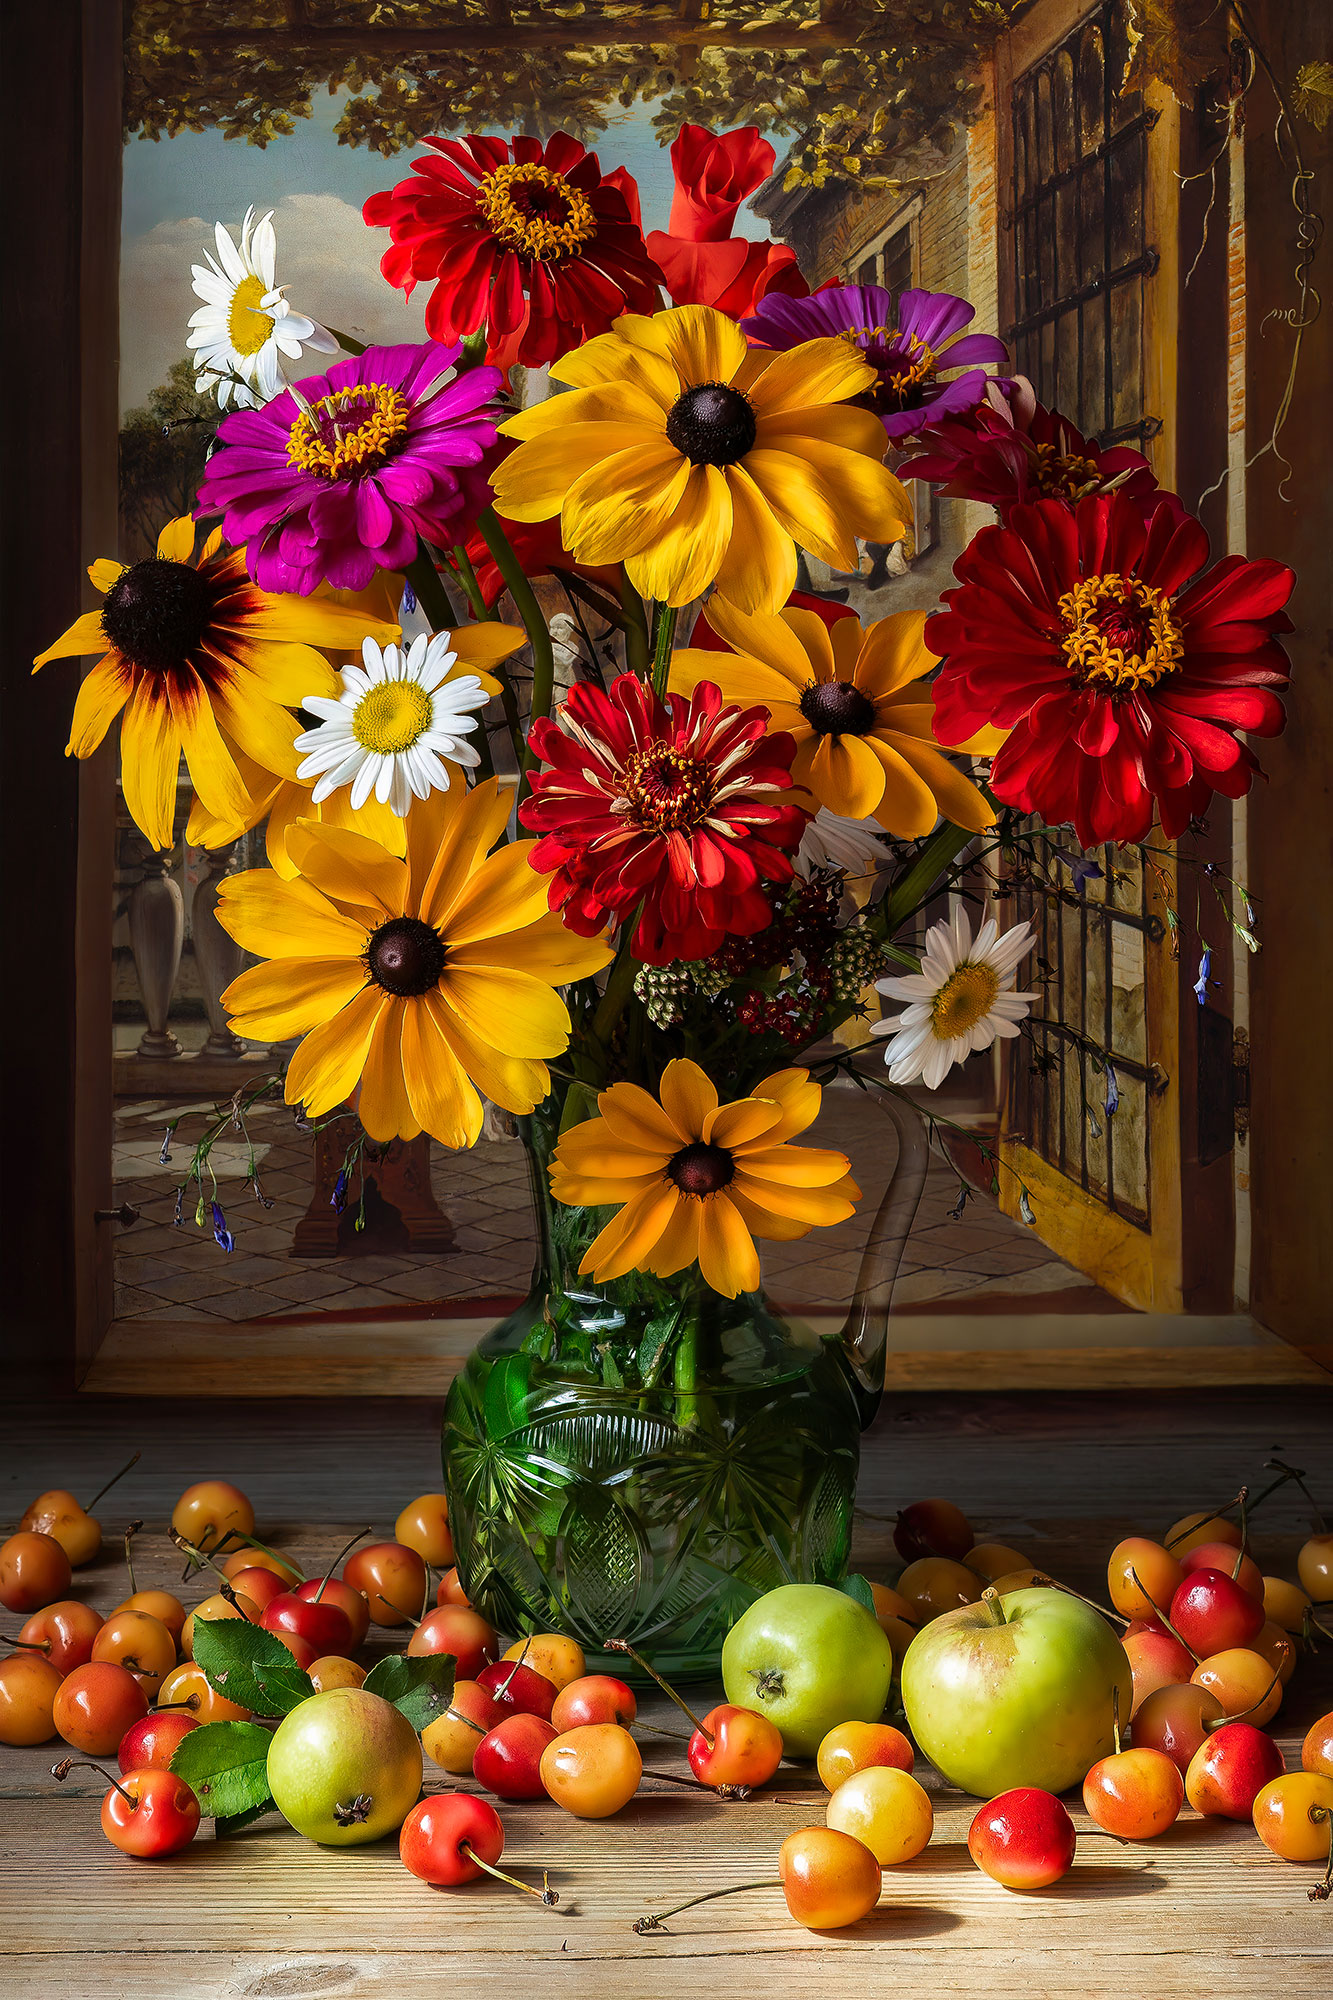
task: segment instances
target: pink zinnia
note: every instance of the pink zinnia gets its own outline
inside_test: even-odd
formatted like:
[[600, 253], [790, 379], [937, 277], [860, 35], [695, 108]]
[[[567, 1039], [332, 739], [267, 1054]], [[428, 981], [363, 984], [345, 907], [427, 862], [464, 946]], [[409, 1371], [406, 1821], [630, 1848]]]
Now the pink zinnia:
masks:
[[379, 569], [403, 569], [413, 561], [420, 537], [445, 548], [465, 541], [490, 497], [484, 462], [495, 452], [500, 372], [491, 366], [455, 373], [460, 347], [430, 343], [372, 348], [256, 408], [234, 412], [224, 420], [199, 488], [197, 514], [223, 513], [225, 536], [235, 546], [244, 545], [249, 575], [268, 591], [309, 593], [325, 580], [337, 588], [363, 589]]

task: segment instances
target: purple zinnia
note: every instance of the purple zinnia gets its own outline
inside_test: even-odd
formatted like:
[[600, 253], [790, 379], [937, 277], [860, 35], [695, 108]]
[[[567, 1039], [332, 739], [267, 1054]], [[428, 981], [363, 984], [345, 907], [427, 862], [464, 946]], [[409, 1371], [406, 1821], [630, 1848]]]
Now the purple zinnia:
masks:
[[244, 544], [249, 575], [267, 591], [309, 593], [325, 580], [337, 588], [363, 590], [379, 569], [403, 569], [415, 558], [419, 536], [445, 548], [465, 541], [490, 496], [483, 462], [495, 446], [500, 371], [490, 366], [454, 373], [461, 346], [428, 343], [372, 348], [304, 381], [259, 408], [236, 411], [225, 419], [199, 488], [198, 513], [224, 513], [224, 532], [234, 547]]
[[[878, 384], [861, 401], [879, 415], [891, 440], [904, 438], [944, 415], [974, 407], [986, 392], [985, 366], [1007, 362], [1007, 349], [997, 336], [975, 333], [958, 337], [974, 316], [974, 308], [956, 295], [909, 289], [901, 293], [896, 310], [889, 290], [873, 285], [835, 284], [800, 300], [772, 292], [763, 297], [754, 315], [739, 322], [751, 342], [784, 350], [818, 337], [843, 337], [859, 348], [878, 374]], [[966, 368], [969, 372], [947, 383], [937, 379], [940, 369]]]

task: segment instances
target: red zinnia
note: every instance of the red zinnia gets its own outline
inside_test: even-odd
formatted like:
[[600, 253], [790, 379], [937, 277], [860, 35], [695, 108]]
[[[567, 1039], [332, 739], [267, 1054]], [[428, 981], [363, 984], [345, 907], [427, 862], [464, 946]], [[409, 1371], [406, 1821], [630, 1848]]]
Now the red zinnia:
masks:
[[606, 330], [625, 311], [651, 313], [658, 303], [659, 274], [647, 252], [638, 220], [637, 189], [622, 168], [604, 177], [597, 157], [566, 133], [558, 132], [545, 143], [518, 135], [510, 142], [472, 134], [463, 140], [426, 139], [439, 156], [412, 160], [413, 177], [367, 199], [362, 212], [367, 225], [389, 227], [394, 241], [380, 262], [385, 279], [409, 295], [418, 280], [437, 281], [426, 310], [426, 327], [433, 337], [448, 343], [484, 328], [490, 359], [502, 367], [549, 363]]
[[772, 922], [772, 908], [760, 882], [786, 883], [808, 817], [798, 806], [778, 803], [774, 795], [791, 787], [792, 738], [767, 731], [765, 708], [725, 706], [717, 686], [702, 681], [689, 699], [672, 693], [664, 701], [633, 674], [623, 674], [607, 693], [587, 684], [575, 685], [553, 719], [539, 719], [530, 733], [531, 745], [549, 768], [532, 776], [532, 796], [518, 811], [524, 825], [541, 836], [529, 859], [537, 871], [553, 872], [548, 901], [575, 933], [591, 937], [611, 920], [624, 921], [642, 903], [632, 948], [642, 962], [656, 965], [707, 958], [731, 935], [752, 935]]
[[924, 429], [917, 440], [922, 450], [896, 468], [899, 475], [938, 484], [945, 496], [994, 505], [1003, 521], [1013, 506], [1049, 497], [1072, 505], [1090, 493], [1116, 491], [1138, 502], [1143, 513], [1150, 513], [1163, 497], [1145, 456], [1125, 446], [1103, 448], [1082, 435], [1067, 418], [1037, 402], [1030, 382], [1020, 376], [1006, 384], [990, 383], [985, 400], [969, 411], [949, 414]]
[[1273, 634], [1293, 629], [1283, 610], [1295, 578], [1282, 563], [1227, 556], [1202, 575], [1210, 547], [1202, 526], [1168, 497], [1145, 519], [1140, 505], [1118, 494], [1085, 497], [1074, 509], [1051, 499], [1013, 508], [1006, 525], [981, 529], [954, 567], [960, 586], [943, 594], [947, 609], [926, 621], [926, 641], [945, 662], [934, 684], [936, 735], [955, 746], [992, 724], [1011, 732], [992, 763], [991, 787], [997, 799], [1056, 824], [1072, 821], [1081, 844], [1142, 839], [1150, 830], [1156, 800], [1163, 832], [1174, 839], [1217, 791], [1234, 798], [1247, 792], [1259, 765], [1234, 732], [1277, 735], [1286, 719], [1275, 690], [1288, 684], [1288, 658]]
[[737, 209], [771, 175], [777, 155], [755, 126], [718, 134], [689, 123], [682, 126], [670, 151], [675, 184], [667, 231], [653, 231], [647, 239], [648, 249], [660, 270], [673, 304], [707, 304], [737, 319], [753, 313], [759, 301], [771, 291], [804, 298], [809, 291], [791, 247], [732, 235]]

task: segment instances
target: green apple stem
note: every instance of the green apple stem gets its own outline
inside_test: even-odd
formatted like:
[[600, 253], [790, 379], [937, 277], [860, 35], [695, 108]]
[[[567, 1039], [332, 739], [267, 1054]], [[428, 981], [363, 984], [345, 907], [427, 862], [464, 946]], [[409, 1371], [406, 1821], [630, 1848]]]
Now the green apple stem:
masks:
[[59, 1763], [51, 1767], [51, 1775], [59, 1782], [63, 1782], [75, 1768], [88, 1768], [94, 1770], [116, 1790], [125, 1799], [132, 1809], [137, 1809], [138, 1801], [124, 1786], [100, 1765], [87, 1759], [66, 1758]]
[[1001, 1627], [1008, 1622], [1000, 1593], [993, 1586], [989, 1586], [982, 1592], [982, 1602], [985, 1606], [993, 1624]]
[[369, 1527], [351, 1538], [335, 1558], [320, 1582], [314, 1601], [319, 1602], [328, 1583], [332, 1578], [334, 1572], [344, 1561], [356, 1544], [374, 1532], [373, 1528]]
[[639, 1918], [632, 1927], [636, 1934], [644, 1935], [662, 1929], [667, 1919], [686, 1910], [716, 1899], [761, 1888], [781, 1888], [781, 1882], [772, 1878], [763, 1878], [704, 1893], [663, 1911]]
[[543, 1872], [543, 1886], [540, 1890], [484, 1860], [467, 1842], [460, 1844], [460, 1852], [466, 1855], [478, 1867], [497, 1880], [515, 1889], [532, 1896], [547, 1907], [554, 1907], [559, 1901], [558, 1892], [550, 1886], [548, 1873]]
[[1136, 1571], [1131, 1565], [1130, 1574], [1135, 1584], [1165, 1627], [1185, 1649], [1198, 1665], [1202, 1658], [1186, 1641], [1171, 1621], [1167, 1612], [1158, 1605], [1138, 1576]]
[[691, 1722], [695, 1730], [702, 1734], [710, 1749], [714, 1746], [714, 1737], [679, 1694], [648, 1662], [636, 1648], [623, 1639], [606, 1639], [603, 1649], [627, 1654], [654, 1681]]
[[142, 1455], [140, 1450], [136, 1450], [132, 1456], [94, 1495], [84, 1509], [85, 1513], [90, 1513], [94, 1505], [138, 1462]]

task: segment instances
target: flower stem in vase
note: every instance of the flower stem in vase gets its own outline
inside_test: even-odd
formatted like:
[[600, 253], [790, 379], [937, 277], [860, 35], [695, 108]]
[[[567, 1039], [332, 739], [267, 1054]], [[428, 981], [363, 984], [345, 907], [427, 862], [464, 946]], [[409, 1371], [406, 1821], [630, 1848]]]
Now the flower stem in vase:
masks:
[[619, 596], [626, 619], [626, 668], [644, 680], [650, 679], [650, 661], [648, 632], [642, 600], [622, 572]]
[[[528, 633], [532, 655], [532, 691], [530, 723], [550, 715], [554, 690], [554, 655], [549, 631], [533, 590], [493, 509], [488, 507], [479, 517], [479, 526]], [[527, 775], [537, 759], [530, 746], [524, 752], [519, 802], [528, 794]]]

